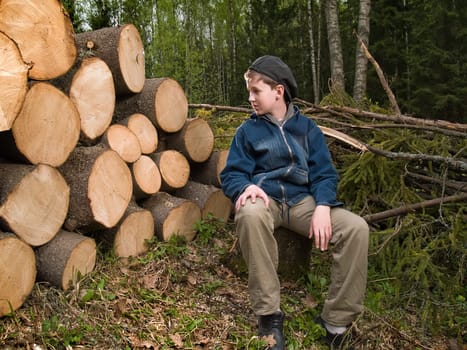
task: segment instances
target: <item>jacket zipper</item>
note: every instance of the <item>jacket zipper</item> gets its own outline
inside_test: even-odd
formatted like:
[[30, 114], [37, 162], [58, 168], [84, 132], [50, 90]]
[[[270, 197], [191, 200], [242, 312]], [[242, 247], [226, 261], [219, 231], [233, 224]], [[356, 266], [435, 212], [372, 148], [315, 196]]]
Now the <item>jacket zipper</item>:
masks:
[[[291, 148], [286, 138], [285, 134], [283, 130], [283, 127], [288, 120], [286, 120], [283, 124], [279, 125], [280, 132], [285, 144], [286, 144], [290, 159], [291, 159], [291, 164], [288, 168], [284, 175], [284, 176], [288, 176], [288, 175], [292, 169], [292, 168], [294, 164], [293, 156]], [[282, 202], [285, 203], [286, 201], [286, 195], [284, 186], [281, 183], [280, 185], [283, 199]]]
[[285, 134], [283, 130], [283, 126], [287, 121], [285, 123], [279, 126], [280, 131], [283, 139], [285, 143], [286, 144], [290, 159], [291, 159], [291, 164], [288, 168], [285, 174], [287, 176], [291, 170], [294, 164], [293, 156], [291, 148], [286, 138]]

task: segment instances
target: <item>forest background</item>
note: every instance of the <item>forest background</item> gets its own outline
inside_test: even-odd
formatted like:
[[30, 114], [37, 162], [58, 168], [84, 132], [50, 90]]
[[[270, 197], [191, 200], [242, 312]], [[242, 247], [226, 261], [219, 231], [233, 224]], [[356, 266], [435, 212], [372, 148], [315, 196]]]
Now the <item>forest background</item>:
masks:
[[[462, 123], [467, 122], [467, 2], [460, 0], [351, 0], [347, 1], [285, 0], [213, 0], [207, 1], [173, 0], [63, 0], [77, 33], [132, 22], [138, 29], [145, 45], [146, 77], [170, 77], [181, 83], [190, 104], [201, 104], [249, 107], [242, 74], [256, 57], [265, 54], [278, 55], [291, 66], [299, 84], [300, 107], [318, 108], [337, 103], [390, 115], [395, 113], [373, 65], [367, 62], [357, 44], [357, 33], [378, 63], [404, 115]], [[382, 349], [463, 349], [467, 341], [467, 291], [465, 281], [467, 229], [465, 203], [445, 203], [441, 200], [438, 205], [373, 223], [369, 263], [369, 282], [360, 340], [361, 348]], [[467, 149], [465, 132], [427, 128], [422, 125], [371, 125], [346, 113], [335, 113], [330, 116], [312, 115], [322, 124], [338, 127], [378, 149], [402, 153], [441, 155], [442, 159], [461, 159], [464, 169], [452, 167], [448, 162], [417, 159], [389, 159], [371, 152], [357, 152], [330, 140], [330, 146], [341, 176], [339, 195], [355, 211], [363, 215], [391, 209], [404, 205], [466, 192], [465, 154]], [[88, 342], [120, 342], [124, 332], [119, 327], [118, 315], [102, 301], [113, 300], [122, 287], [133, 290], [129, 282], [108, 278], [111, 274], [108, 270], [101, 278], [94, 275], [82, 282], [88, 291], [85, 297], [69, 295], [62, 314], [41, 320], [42, 332], [30, 336], [50, 344], [82, 344]], [[310, 307], [306, 308], [295, 298], [286, 298], [286, 307], [296, 318], [286, 323], [286, 332], [291, 335], [289, 349], [303, 349], [316, 340], [312, 320], [325, 293], [328, 281], [321, 261], [303, 281], [317, 299], [309, 301]], [[142, 268], [166, 272], [175, 292], [187, 268], [203, 271], [196, 275], [200, 282], [192, 288], [201, 290], [196, 302], [209, 301], [208, 293], [227, 293], [221, 286], [227, 281], [213, 278], [201, 284], [206, 268], [198, 259], [191, 264], [182, 264], [178, 254], [164, 270], [158, 254], [165, 250], [185, 248], [153, 243], [150, 253], [140, 259]], [[209, 321], [186, 316], [185, 310], [196, 311], [190, 303], [184, 310], [185, 296], [169, 296], [176, 299], [166, 312], [171, 321], [181, 315], [190, 321], [180, 334], [185, 334], [185, 345], [197, 332], [211, 328], [224, 336], [226, 322], [219, 322], [219, 328], [211, 327], [217, 319], [211, 309]], [[134, 294], [140, 296], [141, 308], [134, 311], [133, 344], [147, 336], [144, 326], [154, 312], [148, 305], [169, 303], [135, 283]], [[204, 117], [208, 116], [219, 140], [227, 142], [238, 124], [248, 116], [246, 112], [221, 114], [191, 109], [190, 114]], [[229, 325], [228, 340], [242, 348], [251, 342], [252, 327], [243, 327], [238, 318], [247, 317], [246, 300], [235, 300], [230, 314], [237, 312], [235, 326]], [[201, 237], [212, 235], [206, 256], [216, 256], [220, 239], [230, 238], [230, 224], [200, 223]], [[67, 308], [77, 306], [90, 312], [80, 316], [78, 325], [67, 325]], [[54, 297], [54, 291], [38, 284], [34, 294], [41, 299]], [[17, 319], [11, 318], [11, 333], [3, 332], [13, 339], [16, 335]], [[174, 339], [162, 334], [156, 342], [174, 344]], [[242, 296], [242, 286], [228, 295]], [[53, 313], [60, 309], [52, 305], [43, 309]], [[174, 275], [175, 266], [182, 265], [182, 273]], [[4, 322], [1, 330], [10, 329], [10, 322]], [[86, 322], [95, 322], [95, 332]], [[227, 248], [222, 255], [232, 255]], [[224, 320], [224, 309], [218, 319]]]
[[294, 0], [211, 0], [207, 1], [173, 0], [64, 0], [77, 32], [133, 22], [138, 28], [145, 46], [146, 73], [150, 77], [168, 76], [177, 80], [184, 88], [190, 103], [203, 103], [234, 106], [247, 103], [242, 74], [256, 57], [266, 54], [277, 55], [290, 65], [299, 83], [299, 98], [317, 103], [329, 93], [330, 79], [345, 86], [345, 90], [359, 101], [365, 99], [383, 106], [387, 104], [387, 97], [372, 65], [367, 66], [361, 51], [357, 47], [355, 32], [360, 35], [383, 70], [403, 113], [429, 118], [463, 122], [467, 119], [467, 2], [460, 0], [356, 0], [340, 1]]

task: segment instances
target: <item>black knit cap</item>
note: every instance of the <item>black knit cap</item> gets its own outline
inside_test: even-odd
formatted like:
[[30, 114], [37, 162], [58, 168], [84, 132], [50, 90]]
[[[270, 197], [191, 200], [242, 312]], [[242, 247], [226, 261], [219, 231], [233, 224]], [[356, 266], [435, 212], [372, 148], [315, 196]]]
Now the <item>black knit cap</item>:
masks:
[[290, 101], [297, 96], [297, 84], [292, 72], [288, 65], [284, 63], [281, 59], [275, 56], [266, 55], [258, 58], [252, 63], [249, 69], [265, 75], [269, 77], [280, 84], [284, 85], [286, 96], [286, 100]]

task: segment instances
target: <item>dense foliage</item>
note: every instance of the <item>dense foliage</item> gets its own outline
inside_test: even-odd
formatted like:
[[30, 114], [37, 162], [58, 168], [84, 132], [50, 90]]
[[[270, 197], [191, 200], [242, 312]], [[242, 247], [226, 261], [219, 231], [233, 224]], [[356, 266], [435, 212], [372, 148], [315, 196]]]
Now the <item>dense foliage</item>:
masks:
[[[132, 22], [138, 27], [145, 44], [148, 77], [168, 76], [180, 81], [192, 103], [239, 105], [246, 102], [242, 78], [242, 74], [252, 60], [263, 53], [281, 56], [293, 69], [299, 82], [299, 97], [314, 102], [311, 62], [310, 29], [312, 33], [319, 73], [320, 99], [329, 93], [330, 64], [323, 1], [309, 0], [212, 0], [208, 1], [168, 0], [64, 0], [77, 32]], [[403, 112], [425, 117], [463, 122], [467, 120], [467, 32], [465, 24], [467, 20], [467, 2], [460, 0], [372, 0], [369, 50], [385, 73]], [[355, 61], [356, 40], [354, 34], [358, 23], [359, 0], [340, 1], [340, 26], [346, 85], [348, 91], [352, 90]], [[368, 75], [367, 98], [381, 105], [387, 105], [387, 98], [375, 72], [370, 64]], [[311, 18], [308, 14], [307, 5], [311, 5]]]

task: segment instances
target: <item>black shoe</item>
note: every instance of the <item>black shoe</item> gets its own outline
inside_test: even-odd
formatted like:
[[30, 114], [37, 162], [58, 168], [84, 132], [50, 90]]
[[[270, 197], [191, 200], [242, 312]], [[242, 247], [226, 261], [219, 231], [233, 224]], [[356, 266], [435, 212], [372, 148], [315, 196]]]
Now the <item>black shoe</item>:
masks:
[[280, 311], [270, 315], [265, 315], [259, 316], [258, 323], [258, 332], [260, 337], [264, 337], [269, 343], [268, 349], [273, 350], [285, 350], [285, 343], [283, 333], [283, 326], [284, 314]]
[[321, 326], [326, 331], [326, 335], [322, 337], [322, 341], [328, 345], [330, 350], [356, 350], [352, 345], [352, 339], [350, 330], [348, 330], [342, 334], [336, 334], [329, 332], [325, 326], [324, 320], [320, 316], [315, 319], [315, 323]]

